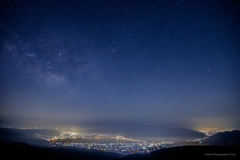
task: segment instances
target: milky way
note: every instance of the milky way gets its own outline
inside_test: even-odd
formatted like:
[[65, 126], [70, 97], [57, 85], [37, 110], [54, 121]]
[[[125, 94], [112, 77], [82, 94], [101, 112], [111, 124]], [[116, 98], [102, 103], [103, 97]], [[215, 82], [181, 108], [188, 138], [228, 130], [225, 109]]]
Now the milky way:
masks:
[[70, 1], [8, 1], [0, 2], [1, 47], [0, 112], [1, 125], [24, 126], [76, 126], [84, 128], [105, 127], [153, 127], [166, 126], [190, 128], [195, 128], [203, 126], [214, 126], [226, 128], [239, 128], [240, 91], [239, 84], [240, 80], [239, 63], [240, 58], [239, 3], [232, 1], [162, 1], [120, 1]]

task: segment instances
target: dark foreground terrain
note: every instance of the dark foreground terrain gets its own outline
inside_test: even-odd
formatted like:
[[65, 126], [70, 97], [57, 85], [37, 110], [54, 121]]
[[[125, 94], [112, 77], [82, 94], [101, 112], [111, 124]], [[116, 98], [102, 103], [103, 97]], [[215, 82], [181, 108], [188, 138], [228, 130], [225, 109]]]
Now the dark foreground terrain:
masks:
[[[108, 153], [94, 150], [90, 150], [70, 148], [53, 148], [37, 147], [31, 146], [25, 143], [21, 143], [13, 143], [9, 144], [5, 143], [0, 143], [0, 149], [3, 157], [5, 157], [8, 159], [33, 159], [42, 159], [46, 160], [50, 159], [63, 160], [63, 159], [68, 160], [72, 159], [85, 160], [111, 160], [116, 159], [116, 156], [114, 153]], [[129, 155], [122, 158], [117, 157], [122, 160], [152, 160], [165, 159], [163, 160], [172, 159], [186, 159], [190, 158], [194, 159], [198, 158], [203, 159], [238, 159], [240, 154], [240, 145], [235, 145], [233, 146], [187, 146], [168, 148], [163, 149], [155, 151], [149, 154], [141, 154]]]
[[81, 160], [111, 160], [115, 159], [116, 155], [113, 153], [94, 150], [81, 149], [73, 148], [57, 148], [37, 147], [31, 146], [25, 143], [17, 142], [9, 144], [5, 143], [0, 143], [0, 148], [2, 157], [6, 157], [6, 159], [19, 159], [30, 160], [34, 159], [45, 160], [76, 160], [74, 159]]
[[162, 159], [166, 160], [171, 159], [238, 159], [240, 155], [240, 145], [236, 145], [234, 146], [186, 146], [167, 148], [158, 150], [149, 154], [141, 155], [130, 155], [123, 158], [121, 159], [124, 160], [157, 160]]
[[[239, 159], [240, 155], [240, 131], [236, 131], [220, 133], [213, 136], [203, 142], [203, 144], [190, 143], [184, 146], [173, 146], [175, 147], [161, 149], [150, 153], [151, 154], [137, 154], [124, 156], [120, 154], [117, 155], [113, 153], [109, 152], [104, 152], [95, 150], [91, 150], [75, 148], [53, 148], [49, 147], [46, 142], [33, 137], [35, 132], [49, 135], [56, 135], [56, 131], [42, 130], [24, 130], [12, 129], [0, 128], [0, 146], [1, 156], [5, 159], [23, 159], [28, 160], [32, 159], [51, 160], [69, 160], [73, 159], [82, 160], [113, 160], [117, 158], [123, 160], [157, 160], [161, 159], [165, 160], [172, 159], [214, 159]], [[179, 143], [179, 145], [184, 145], [184, 143]]]

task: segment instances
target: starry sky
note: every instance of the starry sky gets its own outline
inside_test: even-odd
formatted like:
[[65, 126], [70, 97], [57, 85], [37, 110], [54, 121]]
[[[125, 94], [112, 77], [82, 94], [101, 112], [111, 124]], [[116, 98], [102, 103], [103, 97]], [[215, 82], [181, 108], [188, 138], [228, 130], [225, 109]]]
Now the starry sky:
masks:
[[8, 124], [14, 126], [46, 126], [77, 126], [81, 128], [122, 127], [148, 127], [171, 126], [190, 129], [202, 127], [240, 128], [240, 23], [239, 19], [240, 11], [240, 3], [234, 0], [181, 0], [175, 1], [157, 0], [106, 0], [102, 1], [92, 0], [67, 1], [47, 0], [32, 1], [28, 0], [5, 0], [0, 2], [0, 102], [0, 119], [2, 124]]

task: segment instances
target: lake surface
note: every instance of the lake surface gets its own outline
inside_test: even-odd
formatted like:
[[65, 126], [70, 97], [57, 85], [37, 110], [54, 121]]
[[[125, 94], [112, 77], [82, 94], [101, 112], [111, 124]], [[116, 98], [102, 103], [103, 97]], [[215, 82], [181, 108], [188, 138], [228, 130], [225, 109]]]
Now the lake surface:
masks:
[[113, 135], [120, 135], [127, 138], [131, 138], [135, 140], [152, 141], [179, 141], [192, 139], [204, 137], [206, 136], [204, 134], [190, 129], [179, 128], [161, 127], [163, 128], [149, 127], [133, 127], [129, 128], [125, 127], [104, 127], [100, 128], [95, 128], [87, 132], [92, 133], [110, 133]]
[[68, 143], [66, 142], [73, 143], [94, 143], [92, 142], [101, 143], [132, 143], [133, 141], [119, 139], [111, 138], [105, 138], [93, 139], [89, 139], [78, 138], [74, 139], [62, 139], [54, 140], [54, 142], [59, 142]]

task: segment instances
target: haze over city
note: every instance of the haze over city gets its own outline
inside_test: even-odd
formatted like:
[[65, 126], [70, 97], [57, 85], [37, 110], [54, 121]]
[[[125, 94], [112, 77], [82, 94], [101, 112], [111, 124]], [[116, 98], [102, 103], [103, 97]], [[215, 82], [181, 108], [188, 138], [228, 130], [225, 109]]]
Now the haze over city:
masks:
[[183, 129], [197, 129], [208, 127], [227, 129], [240, 129], [240, 123], [240, 82], [240, 56], [239, 3], [231, 0], [217, 1], [191, 1], [187, 0], [173, 1], [138, 1], [127, 1], [123, 0], [109, 1], [43, 1], [0, 1], [0, 41], [1, 45], [0, 72], [0, 113], [1, 127], [12, 127], [19, 128], [24, 127], [55, 128], [67, 128], [71, 130], [86, 131], [100, 133], [120, 133], [124, 132], [140, 134], [144, 136], [168, 135], [174, 131], [183, 131], [177, 133], [182, 134], [188, 133]]

